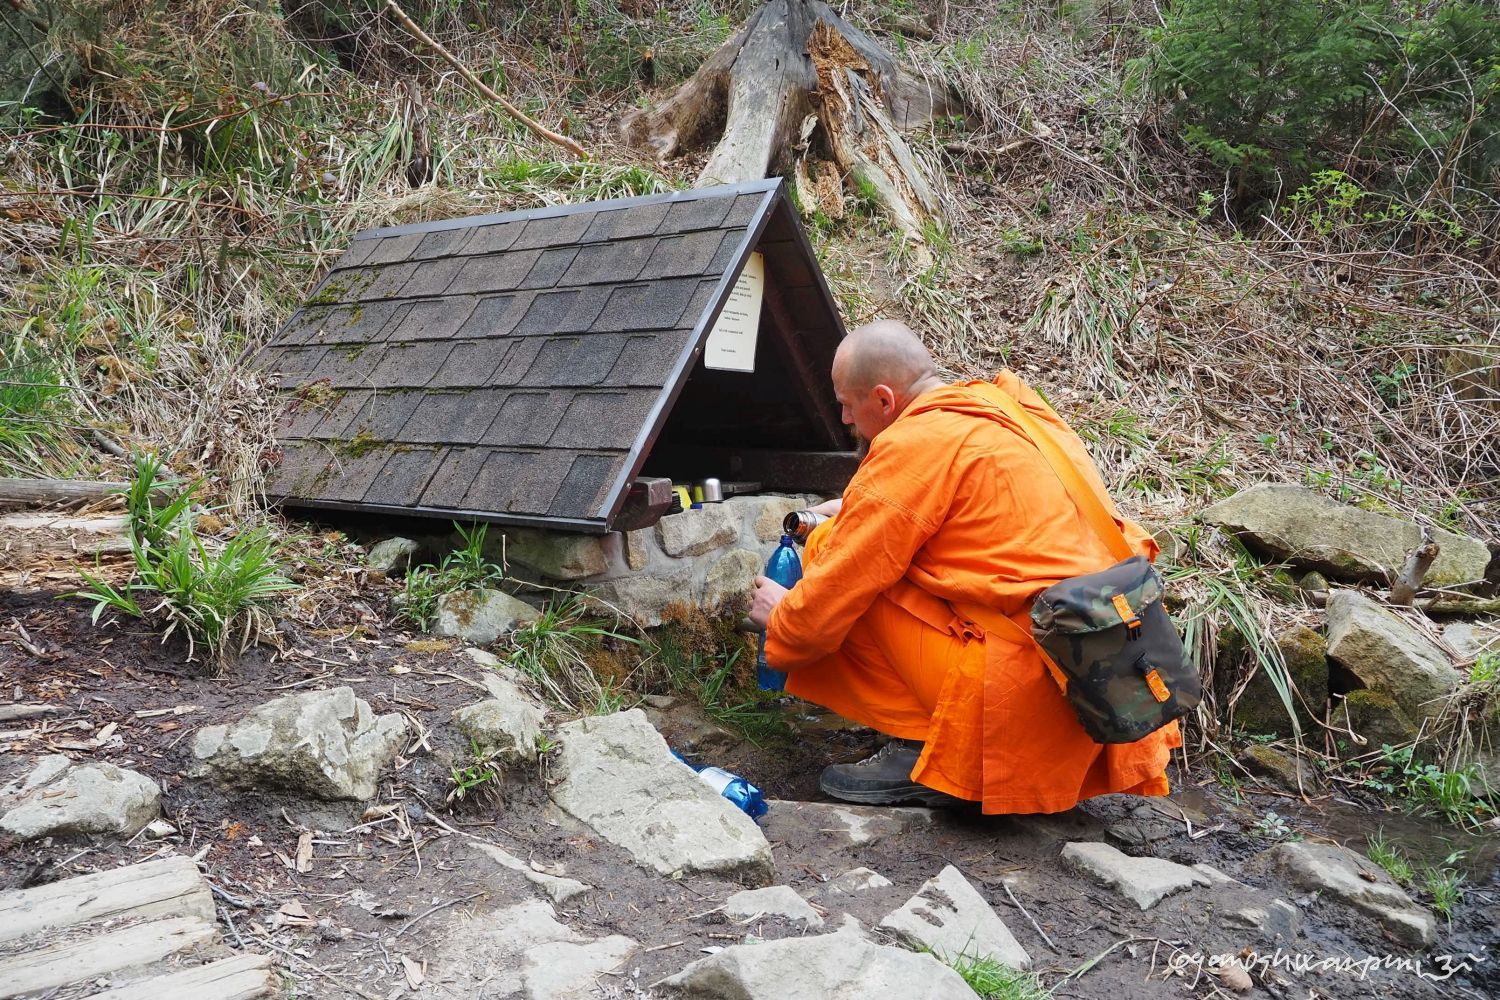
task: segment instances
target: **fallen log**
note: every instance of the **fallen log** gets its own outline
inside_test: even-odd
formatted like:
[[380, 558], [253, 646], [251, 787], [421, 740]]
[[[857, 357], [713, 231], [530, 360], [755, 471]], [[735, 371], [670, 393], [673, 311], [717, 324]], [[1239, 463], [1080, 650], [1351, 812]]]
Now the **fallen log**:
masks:
[[55, 504], [78, 504], [99, 500], [127, 488], [124, 483], [102, 481], [43, 479], [0, 478], [0, 504], [17, 504], [27, 506], [37, 506]]
[[128, 529], [128, 519], [124, 516], [70, 517], [42, 514], [12, 514], [0, 516], [0, 570], [35, 568], [39, 563], [62, 556], [69, 562], [92, 561], [97, 558], [128, 555], [132, 550]]

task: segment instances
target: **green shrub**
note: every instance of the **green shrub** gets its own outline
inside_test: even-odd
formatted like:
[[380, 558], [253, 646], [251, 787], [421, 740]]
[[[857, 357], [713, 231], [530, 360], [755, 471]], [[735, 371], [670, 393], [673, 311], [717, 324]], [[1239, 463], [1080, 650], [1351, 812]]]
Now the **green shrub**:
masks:
[[68, 451], [63, 429], [71, 413], [70, 391], [58, 366], [36, 344], [32, 321], [27, 320], [19, 334], [0, 342], [0, 475], [40, 474], [56, 464]]
[[488, 561], [483, 552], [487, 533], [487, 525], [479, 524], [467, 528], [455, 522], [454, 527], [463, 543], [460, 548], [444, 556], [438, 565], [426, 564], [413, 568], [406, 576], [401, 615], [425, 632], [436, 618], [439, 600], [445, 595], [463, 590], [489, 587], [504, 581], [503, 567]]
[[1500, 162], [1500, 17], [1489, 4], [1460, 0], [1435, 5], [1379, 0], [1176, 0], [1161, 27], [1150, 34], [1149, 72], [1154, 91], [1172, 101], [1187, 140], [1252, 183], [1278, 174], [1296, 183], [1320, 166], [1358, 164], [1362, 178], [1416, 191], [1429, 185], [1483, 187]]
[[267, 610], [277, 594], [295, 587], [279, 575], [273, 555], [273, 541], [263, 529], [242, 531], [214, 551], [195, 532], [190, 513], [195, 485], [162, 480], [162, 467], [155, 455], [138, 455], [135, 460], [135, 477], [125, 492], [134, 573], [121, 589], [89, 573], [81, 573], [89, 588], [71, 595], [94, 601], [93, 621], [106, 610], [162, 624], [166, 638], [180, 629], [188, 639], [190, 660], [200, 645], [208, 652], [210, 669], [219, 670], [230, 650], [242, 651], [270, 626]]

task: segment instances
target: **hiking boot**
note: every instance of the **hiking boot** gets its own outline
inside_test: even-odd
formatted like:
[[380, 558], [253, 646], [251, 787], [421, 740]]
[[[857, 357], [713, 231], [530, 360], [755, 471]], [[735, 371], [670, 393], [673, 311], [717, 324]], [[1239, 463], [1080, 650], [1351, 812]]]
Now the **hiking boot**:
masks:
[[912, 781], [910, 775], [922, 751], [922, 743], [894, 738], [871, 757], [857, 763], [829, 765], [820, 775], [820, 787], [823, 792], [839, 800], [856, 803], [882, 805], [911, 802], [932, 806], [960, 805], [966, 801]]

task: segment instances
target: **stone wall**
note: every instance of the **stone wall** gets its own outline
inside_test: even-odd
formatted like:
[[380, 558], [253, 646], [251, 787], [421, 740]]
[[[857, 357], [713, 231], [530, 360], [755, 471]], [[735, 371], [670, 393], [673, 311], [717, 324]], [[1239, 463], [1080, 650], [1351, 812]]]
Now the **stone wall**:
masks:
[[[512, 578], [586, 593], [646, 627], [660, 625], [662, 608], [676, 602], [707, 606], [733, 594], [746, 592], [780, 541], [782, 520], [787, 513], [819, 503], [821, 496], [764, 494], [732, 497], [723, 502], [667, 516], [652, 527], [598, 536], [513, 528], [504, 534], [504, 555]], [[492, 558], [500, 555], [497, 542]]]

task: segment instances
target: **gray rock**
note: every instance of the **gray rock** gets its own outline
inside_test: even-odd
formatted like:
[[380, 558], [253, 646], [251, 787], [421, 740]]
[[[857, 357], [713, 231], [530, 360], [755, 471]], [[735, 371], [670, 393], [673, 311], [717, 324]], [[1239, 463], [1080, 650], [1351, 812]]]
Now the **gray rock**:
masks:
[[536, 899], [496, 910], [480, 919], [449, 923], [448, 932], [438, 939], [438, 953], [433, 964], [454, 980], [472, 979], [471, 983], [452, 992], [456, 996], [524, 997], [528, 1000], [585, 1000], [599, 995], [595, 984], [601, 975], [615, 968], [637, 949], [638, 943], [619, 934], [594, 940], [558, 921], [551, 906]]
[[708, 571], [704, 584], [703, 605], [712, 606], [727, 598], [743, 597], [747, 604], [755, 577], [764, 572], [765, 563], [757, 552], [744, 549], [733, 549], [719, 558]]
[[444, 594], [438, 601], [436, 621], [432, 630], [434, 635], [459, 637], [466, 642], [482, 645], [491, 644], [502, 635], [512, 632], [519, 626], [536, 620], [540, 615], [534, 608], [519, 599], [500, 591], [489, 589], [475, 589]]
[[406, 572], [412, 565], [420, 550], [418, 543], [411, 539], [400, 537], [394, 537], [381, 540], [369, 548], [365, 561], [368, 568], [392, 576]]
[[1353, 690], [1346, 695], [1334, 697], [1333, 728], [1335, 732], [1354, 732], [1366, 741], [1366, 746], [1372, 749], [1388, 744], [1394, 747], [1413, 742], [1418, 736], [1418, 727], [1388, 694], [1368, 689]]
[[848, 846], [866, 846], [890, 837], [927, 828], [932, 825], [934, 814], [932, 809], [917, 807], [878, 807], [835, 803], [771, 800], [769, 812], [762, 821], [768, 837], [796, 849], [829, 845], [831, 837]]
[[519, 673], [486, 651], [470, 649], [465, 653], [484, 669], [483, 682], [491, 697], [483, 701], [454, 710], [450, 717], [456, 729], [486, 752], [498, 752], [503, 763], [512, 765], [535, 760], [537, 755], [537, 743], [543, 728], [545, 708], [526, 691]]
[[[1298, 625], [1277, 636], [1276, 643], [1293, 686], [1292, 705], [1304, 733], [1317, 732], [1329, 695], [1329, 672], [1327, 660], [1327, 642], [1323, 635], [1305, 626]], [[1266, 670], [1257, 668], [1234, 701], [1234, 725], [1252, 733], [1291, 737], [1294, 731], [1286, 707]], [[1233, 692], [1226, 689], [1223, 693], [1225, 702]]]
[[1109, 825], [1105, 830], [1109, 835], [1129, 846], [1139, 847], [1157, 841], [1169, 839], [1185, 831], [1182, 821], [1165, 816], [1148, 804], [1143, 804], [1131, 810], [1128, 816]]
[[724, 913], [732, 919], [750, 920], [766, 916], [777, 916], [789, 920], [800, 921], [812, 927], [822, 927], [824, 922], [818, 912], [792, 888], [785, 885], [775, 885], [758, 889], [741, 891], [730, 896], [724, 904]]
[[690, 964], [679, 973], [656, 984], [681, 990], [683, 996], [724, 1000], [791, 1000], [810, 997], [819, 1000], [868, 1000], [877, 996], [903, 1000], [975, 1000], [975, 995], [958, 974], [930, 955], [872, 943], [851, 919], [835, 933], [731, 946], [716, 954]]
[[826, 884], [826, 892], [830, 895], [853, 895], [868, 891], [890, 887], [893, 883], [869, 868], [861, 867], [846, 872]]
[[[1383, 580], [1403, 567], [1407, 554], [1421, 543], [1421, 529], [1412, 523], [1342, 504], [1307, 489], [1293, 485], [1261, 483], [1202, 510], [1200, 519], [1236, 535], [1256, 550], [1348, 581]], [[1427, 584], [1443, 586], [1482, 580], [1491, 555], [1483, 542], [1441, 530], [1433, 531], [1441, 549], [1426, 578]]]
[[1238, 888], [1227, 892], [1219, 898], [1217, 910], [1223, 914], [1223, 922], [1226, 926], [1256, 931], [1267, 939], [1276, 942], [1289, 942], [1301, 934], [1302, 914], [1295, 905], [1278, 898], [1267, 898], [1265, 894], [1252, 890]]
[[559, 941], [538, 945], [525, 953], [523, 969], [524, 997], [528, 1000], [590, 1000], [599, 996], [596, 984], [600, 976], [617, 968], [639, 947], [637, 941], [621, 935], [610, 936], [581, 942]]
[[409, 725], [403, 716], [393, 713], [376, 717], [366, 701], [357, 698], [349, 687], [288, 695], [257, 706], [236, 724], [205, 726], [195, 737], [193, 751], [199, 764], [194, 774], [210, 774], [219, 784], [233, 788], [270, 787], [312, 798], [334, 800], [368, 800], [376, 794], [380, 772], [402, 746]]
[[532, 570], [550, 579], [572, 581], [598, 575], [606, 571], [608, 563], [600, 536], [544, 531], [536, 529], [514, 529], [506, 533], [505, 558], [509, 561]]
[[1361, 855], [1336, 845], [1304, 842], [1280, 844], [1268, 851], [1269, 860], [1299, 886], [1320, 892], [1351, 905], [1372, 917], [1398, 941], [1412, 947], [1431, 945], [1436, 939], [1436, 922], [1431, 913], [1419, 906], [1378, 866]]
[[591, 586], [588, 591], [591, 606], [603, 613], [621, 616], [647, 628], [662, 625], [662, 611], [671, 604], [692, 601], [692, 581], [680, 572], [669, 575], [646, 574], [616, 578]]
[[638, 862], [662, 873], [713, 872], [760, 884], [769, 883], [774, 871], [769, 843], [754, 821], [702, 781], [690, 768], [673, 758], [665, 742], [638, 708], [613, 715], [585, 718], [558, 728], [563, 744], [552, 773], [559, 779], [550, 793], [554, 802], [607, 840], [627, 850]]
[[1159, 859], [1127, 856], [1109, 845], [1095, 842], [1073, 842], [1064, 847], [1061, 857], [1065, 865], [1114, 888], [1145, 911], [1170, 894], [1187, 889], [1196, 884], [1207, 885], [1210, 879], [1189, 867]]
[[950, 865], [929, 881], [903, 906], [883, 919], [879, 926], [931, 951], [950, 962], [961, 956], [992, 960], [1014, 969], [1025, 970], [1031, 966], [1031, 958], [1000, 918], [958, 870]]
[[1437, 713], [1443, 699], [1460, 683], [1461, 677], [1441, 649], [1405, 621], [1363, 595], [1349, 590], [1338, 590], [1328, 600], [1328, 656], [1357, 679], [1360, 686], [1389, 696], [1413, 720]]
[[495, 845], [480, 841], [473, 841], [475, 849], [504, 868], [522, 874], [527, 880], [541, 888], [555, 904], [560, 904], [589, 891], [592, 887], [577, 880], [534, 870], [529, 864], [512, 855]]
[[1189, 866], [1207, 879], [1207, 884], [1214, 886], [1243, 886], [1243, 884], [1215, 867], [1202, 863], [1196, 863]]
[[1301, 790], [1316, 790], [1319, 786], [1319, 779], [1315, 771], [1300, 758], [1263, 745], [1249, 745], [1240, 754], [1240, 761], [1253, 773], [1269, 779], [1281, 787], [1294, 792]]
[[723, 504], [708, 504], [697, 510], [692, 509], [664, 517], [657, 524], [658, 537], [664, 552], [673, 557], [695, 556], [733, 543], [738, 535], [738, 524]]
[[43, 758], [22, 786], [22, 793], [0, 804], [0, 832], [21, 842], [50, 836], [113, 835], [132, 837], [160, 816], [160, 788], [147, 776], [109, 764], [67, 765], [67, 758], [61, 758], [64, 767], [58, 768], [58, 755]]
[[1458, 657], [1464, 660], [1474, 660], [1484, 653], [1500, 654], [1500, 626], [1472, 622], [1460, 621], [1449, 623], [1442, 628], [1441, 635], [1443, 640]]
[[770, 494], [731, 497], [724, 505], [727, 510], [740, 515], [755, 534], [756, 539], [763, 542], [776, 542], [783, 532], [783, 521], [787, 513], [810, 506], [809, 498], [802, 496], [786, 496]]

